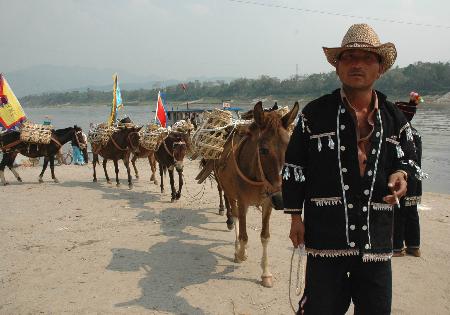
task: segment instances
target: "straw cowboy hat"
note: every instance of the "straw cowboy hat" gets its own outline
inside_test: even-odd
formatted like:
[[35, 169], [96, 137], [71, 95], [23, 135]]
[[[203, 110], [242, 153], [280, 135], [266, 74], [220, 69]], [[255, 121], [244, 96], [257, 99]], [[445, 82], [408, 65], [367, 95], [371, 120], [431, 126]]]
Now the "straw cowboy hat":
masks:
[[339, 58], [340, 54], [346, 50], [354, 49], [358, 49], [373, 52], [377, 54], [381, 57], [381, 63], [383, 67], [383, 72], [384, 72], [391, 68], [395, 61], [397, 56], [397, 52], [394, 44], [389, 42], [382, 45], [377, 34], [368, 24], [353, 24], [348, 30], [343, 39], [340, 47], [329, 48], [327, 47], [323, 47], [324, 52], [329, 63], [335, 67]]

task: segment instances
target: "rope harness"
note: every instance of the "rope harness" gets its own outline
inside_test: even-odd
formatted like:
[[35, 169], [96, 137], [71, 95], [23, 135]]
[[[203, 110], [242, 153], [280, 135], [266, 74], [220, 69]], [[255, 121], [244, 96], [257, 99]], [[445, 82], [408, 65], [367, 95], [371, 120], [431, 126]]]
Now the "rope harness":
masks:
[[[298, 253], [298, 257], [296, 277], [296, 286], [295, 295], [299, 297], [304, 289], [304, 276], [305, 270], [303, 262], [303, 257], [306, 256], [304, 245], [297, 248], [294, 247], [292, 253], [290, 262], [289, 281], [288, 287], [289, 301], [292, 310], [295, 315], [297, 312], [295, 309], [292, 299], [291, 293], [292, 281], [292, 276], [294, 257], [296, 252]], [[300, 273], [303, 276], [300, 280]]]

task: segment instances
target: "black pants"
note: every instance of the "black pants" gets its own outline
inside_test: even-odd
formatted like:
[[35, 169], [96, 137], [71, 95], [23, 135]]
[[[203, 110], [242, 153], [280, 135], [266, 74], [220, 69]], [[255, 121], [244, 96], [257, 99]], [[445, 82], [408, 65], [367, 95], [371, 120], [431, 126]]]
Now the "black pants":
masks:
[[403, 204], [400, 209], [395, 209], [394, 214], [394, 236], [393, 245], [394, 251], [398, 251], [402, 250], [404, 246], [411, 248], [420, 248], [420, 230], [419, 217], [417, 209], [417, 205], [404, 207]]
[[312, 257], [308, 257], [306, 270], [305, 289], [303, 296], [299, 303], [300, 308], [297, 314], [313, 315], [341, 315], [346, 313], [352, 299], [354, 306], [354, 314], [364, 315], [369, 314], [383, 315], [391, 313], [392, 291], [392, 273], [390, 261], [376, 262], [363, 262], [360, 256], [352, 256], [350, 257], [336, 257], [330, 258]]

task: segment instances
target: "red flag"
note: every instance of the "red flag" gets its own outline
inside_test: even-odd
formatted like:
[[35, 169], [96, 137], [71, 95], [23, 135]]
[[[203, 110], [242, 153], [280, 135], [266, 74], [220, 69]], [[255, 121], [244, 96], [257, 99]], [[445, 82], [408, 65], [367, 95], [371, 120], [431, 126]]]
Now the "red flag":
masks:
[[157, 106], [156, 111], [155, 120], [157, 119], [162, 127], [166, 128], [167, 120], [167, 116], [164, 104], [164, 100], [161, 94], [161, 92], [158, 93]]

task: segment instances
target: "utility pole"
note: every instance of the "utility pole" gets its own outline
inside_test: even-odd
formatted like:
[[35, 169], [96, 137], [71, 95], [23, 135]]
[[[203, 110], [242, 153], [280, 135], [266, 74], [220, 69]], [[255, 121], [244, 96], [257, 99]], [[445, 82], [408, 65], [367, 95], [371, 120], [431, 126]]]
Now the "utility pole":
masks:
[[297, 81], [299, 77], [298, 72], [298, 64], [296, 64], [296, 76], [295, 77]]

